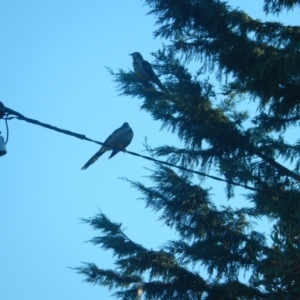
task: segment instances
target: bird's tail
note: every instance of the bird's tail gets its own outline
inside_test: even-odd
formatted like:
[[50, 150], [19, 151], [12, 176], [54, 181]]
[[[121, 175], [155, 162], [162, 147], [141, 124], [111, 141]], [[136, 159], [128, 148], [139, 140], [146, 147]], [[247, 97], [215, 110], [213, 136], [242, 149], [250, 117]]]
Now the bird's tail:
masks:
[[155, 82], [161, 90], [168, 93], [168, 90], [166, 88], [161, 82], [158, 77], [157, 77], [155, 81]]
[[98, 159], [105, 151], [102, 150], [104, 149], [100, 149], [94, 156], [90, 158], [90, 159], [81, 169], [81, 170], [85, 170], [86, 169]]

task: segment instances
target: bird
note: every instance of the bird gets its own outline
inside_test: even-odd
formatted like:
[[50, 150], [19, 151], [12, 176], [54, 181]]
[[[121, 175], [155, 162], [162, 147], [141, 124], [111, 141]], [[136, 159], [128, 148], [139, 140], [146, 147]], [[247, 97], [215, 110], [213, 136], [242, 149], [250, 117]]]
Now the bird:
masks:
[[145, 82], [145, 83], [152, 82], [158, 85], [158, 86], [161, 90], [166, 91], [166, 89], [160, 81], [158, 77], [155, 73], [151, 65], [148, 61], [144, 60], [142, 56], [139, 52], [134, 52], [130, 54], [128, 54], [132, 56], [133, 60], [133, 68], [136, 75], [139, 79]]
[[86, 169], [92, 164], [103, 154], [107, 151], [113, 150], [109, 157], [109, 159], [116, 155], [119, 152], [125, 149], [131, 142], [133, 138], [133, 131], [127, 122], [125, 122], [121, 127], [117, 129], [105, 140], [104, 144], [98, 152], [93, 156], [91, 158], [81, 169], [84, 170]]

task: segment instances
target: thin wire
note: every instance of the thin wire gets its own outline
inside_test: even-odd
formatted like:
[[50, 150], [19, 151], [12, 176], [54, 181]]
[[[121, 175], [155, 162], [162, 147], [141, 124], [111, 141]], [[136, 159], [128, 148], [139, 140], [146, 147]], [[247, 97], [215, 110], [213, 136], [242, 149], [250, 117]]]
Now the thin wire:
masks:
[[[265, 190], [254, 188], [250, 186], [238, 183], [229, 179], [225, 179], [198, 171], [193, 170], [164, 161], [152, 158], [152, 157], [142, 155], [134, 152], [121, 149], [115, 149], [117, 150], [128, 153], [128, 154], [152, 161], [159, 164], [165, 165], [179, 169], [184, 171], [193, 173], [198, 175], [203, 176], [219, 181], [231, 184], [237, 186], [269, 196], [283, 199], [289, 201], [296, 202], [295, 200], [282, 196], [274, 191], [270, 192]], [[9, 114], [15, 115], [17, 119], [21, 120], [47, 128], [53, 130], [57, 131], [61, 133], [76, 137], [77, 138], [98, 144], [104, 146], [109, 146], [104, 143], [91, 139], [82, 134], [75, 133], [68, 130], [61, 129], [57, 127], [28, 118], [17, 112], [6, 107], [5, 109], [7, 113], [6, 122]]]
[[9, 114], [8, 113], [5, 117], [6, 131], [6, 139], [5, 144], [7, 144], [9, 137], [9, 131], [8, 122], [8, 118]]

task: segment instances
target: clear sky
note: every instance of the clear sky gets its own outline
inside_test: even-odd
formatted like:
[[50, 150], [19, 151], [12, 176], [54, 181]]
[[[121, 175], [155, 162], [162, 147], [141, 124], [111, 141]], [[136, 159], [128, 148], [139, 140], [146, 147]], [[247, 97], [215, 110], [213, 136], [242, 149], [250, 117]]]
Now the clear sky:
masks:
[[[0, 299], [13, 300], [107, 299], [111, 293], [102, 287], [82, 283], [83, 277], [67, 267], [78, 267], [81, 262], [94, 262], [103, 268], [113, 268], [111, 252], [105, 252], [85, 242], [96, 235], [88, 225], [81, 224], [79, 219], [93, 217], [100, 209], [113, 221], [122, 222], [128, 236], [138, 243], [156, 249], [167, 240], [174, 238], [174, 233], [157, 221], [158, 216], [145, 207], [140, 194], [120, 178], [124, 177], [151, 185], [147, 176], [151, 174], [146, 168], [154, 168], [150, 162], [121, 152], [110, 161], [105, 153], [97, 162], [85, 171], [79, 170], [98, 149], [98, 145], [67, 136], [23, 121], [11, 120], [9, 124], [9, 140], [7, 146], [8, 154], [0, 158], [0, 250]], [[163, 41], [153, 39], [154, 17], [145, 15], [149, 10], [140, 0], [122, 1], [87, 1], [45, 0], [41, 1], [1, 0], [0, 5], [0, 100], [6, 106], [28, 117], [102, 141], [115, 129], [127, 121], [134, 130], [134, 138], [128, 149], [146, 155], [143, 145], [145, 136], [152, 147], [166, 144], [179, 145], [176, 135], [160, 130], [161, 123], [155, 121], [145, 112], [140, 110], [141, 99], [120, 97], [112, 78], [105, 68], [106, 65], [116, 71], [120, 68], [127, 70], [132, 69], [132, 59], [128, 54], [139, 50], [148, 61], [153, 61], [150, 53], [162, 47]], [[228, 3], [243, 8], [254, 17], [265, 18], [262, 8], [262, 1], [232, 1]], [[295, 25], [299, 19], [299, 10], [275, 20]], [[222, 195], [225, 187], [212, 182], [208, 182], [214, 189], [213, 193]], [[0, 119], [0, 131], [6, 136], [4, 121]], [[229, 204], [239, 203], [238, 197]]]

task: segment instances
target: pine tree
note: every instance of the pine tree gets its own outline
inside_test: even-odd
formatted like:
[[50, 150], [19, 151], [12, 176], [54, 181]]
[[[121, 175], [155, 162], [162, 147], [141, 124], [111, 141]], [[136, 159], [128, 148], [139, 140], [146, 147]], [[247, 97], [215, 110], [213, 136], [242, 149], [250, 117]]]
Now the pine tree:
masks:
[[[264, 22], [253, 19], [243, 11], [231, 8], [224, 2], [217, 0], [144, 0], [150, 8], [150, 13], [156, 16], [158, 28], [154, 35], [168, 40], [168, 45], [154, 54], [156, 60], [153, 66], [166, 90], [141, 82], [134, 73], [121, 70], [113, 74], [122, 94], [142, 98], [142, 108], [148, 112], [166, 128], [177, 134], [185, 146], [180, 149], [168, 145], [150, 150], [153, 156], [185, 168], [217, 175], [227, 182], [224, 199], [233, 199], [236, 186], [243, 187], [243, 207], [234, 209], [229, 206], [218, 206], [212, 191], [202, 187], [202, 181], [191, 172], [176, 169], [157, 163], [151, 178], [155, 186], [149, 187], [139, 182], [130, 183], [143, 194], [147, 206], [160, 214], [160, 219], [178, 233], [178, 240], [169, 241], [158, 251], [147, 249], [125, 235], [120, 224], [111, 221], [102, 213], [84, 221], [101, 233], [90, 242], [114, 253], [117, 270], [103, 270], [91, 262], [75, 269], [85, 275], [85, 281], [117, 289], [115, 296], [121, 299], [136, 299], [138, 286], [143, 288], [143, 299], [300, 299], [300, 243], [299, 140], [287, 141], [286, 134], [292, 130], [297, 136], [300, 117], [300, 26], [286, 26], [277, 22]], [[284, 9], [292, 9], [300, 4], [300, 0], [265, 0], [264, 9], [267, 13], [279, 14]], [[268, 218], [274, 224], [270, 231], [271, 241], [252, 224], [258, 218]], [[207, 72], [217, 75], [219, 86], [215, 87], [208, 79], [202, 79]], [[249, 273], [248, 280], [242, 280], [240, 274]], [[189, 69], [191, 64], [199, 69], [193, 72]], [[247, 111], [249, 101], [255, 110]]]

